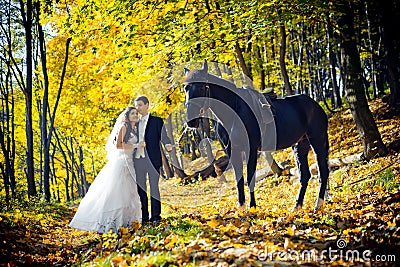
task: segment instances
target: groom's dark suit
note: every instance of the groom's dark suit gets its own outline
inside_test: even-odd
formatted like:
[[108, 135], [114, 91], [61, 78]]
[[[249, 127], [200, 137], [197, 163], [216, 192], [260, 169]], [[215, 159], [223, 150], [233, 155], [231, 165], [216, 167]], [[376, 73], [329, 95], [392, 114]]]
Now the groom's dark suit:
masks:
[[[169, 144], [171, 143], [166, 133], [162, 119], [155, 116], [149, 115], [145, 131], [144, 138], [146, 145], [143, 158], [137, 158], [137, 155], [134, 155], [134, 162], [135, 166], [139, 197], [140, 197], [142, 210], [142, 223], [149, 221], [148, 201], [146, 177], [149, 176], [151, 203], [151, 221], [157, 221], [161, 220], [161, 205], [159, 187], [159, 181], [160, 171], [162, 164], [161, 149], [161, 145], [160, 141], [165, 144]], [[137, 129], [140, 131], [140, 122], [139, 120]], [[137, 134], [140, 136], [140, 132]]]

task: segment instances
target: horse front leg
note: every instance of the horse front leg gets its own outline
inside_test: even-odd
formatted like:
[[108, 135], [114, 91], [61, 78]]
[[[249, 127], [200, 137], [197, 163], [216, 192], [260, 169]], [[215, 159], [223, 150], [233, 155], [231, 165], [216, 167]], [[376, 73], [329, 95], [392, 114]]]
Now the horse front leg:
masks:
[[255, 194], [255, 189], [256, 175], [257, 155], [257, 149], [251, 149], [249, 152], [250, 156], [249, 154], [247, 165], [247, 182], [250, 192], [250, 208], [254, 207], [255, 208], [256, 207]]
[[292, 147], [297, 168], [300, 175], [300, 182], [301, 186], [299, 191], [294, 209], [297, 209], [302, 208], [303, 203], [306, 191], [308, 186], [308, 182], [311, 176], [311, 174], [309, 170], [308, 161], [308, 155], [310, 148], [310, 144], [307, 138], [305, 137], [304, 139], [300, 140], [297, 144]]
[[243, 166], [242, 151], [234, 149], [233, 148], [231, 156], [232, 168], [233, 166], [235, 176], [238, 193], [238, 202], [241, 207], [245, 204], [244, 184], [243, 171]]

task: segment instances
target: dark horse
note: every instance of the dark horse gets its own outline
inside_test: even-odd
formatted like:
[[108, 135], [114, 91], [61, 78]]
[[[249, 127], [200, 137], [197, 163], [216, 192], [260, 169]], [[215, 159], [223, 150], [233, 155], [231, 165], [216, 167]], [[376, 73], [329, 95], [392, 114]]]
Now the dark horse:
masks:
[[329, 176], [328, 161], [328, 140], [327, 129], [328, 123], [327, 116], [319, 104], [307, 95], [297, 95], [271, 101], [261, 98], [261, 94], [252, 89], [237, 88], [233, 83], [208, 73], [208, 66], [206, 61], [203, 68], [191, 71], [186, 70], [186, 79], [184, 80], [186, 96], [186, 101], [185, 105], [187, 109], [186, 118], [189, 127], [198, 127], [199, 118], [205, 116], [207, 110], [211, 110], [219, 121], [218, 133], [222, 135], [222, 139], [234, 170], [237, 184], [239, 206], [243, 206], [245, 202], [243, 170], [243, 154], [247, 162], [247, 181], [250, 191], [250, 207], [256, 207], [254, 191], [257, 154], [259, 150], [272, 151], [292, 147], [297, 167], [300, 173], [301, 185], [296, 202], [295, 208], [301, 208], [309, 180], [311, 176], [308, 165], [308, 154], [311, 145], [316, 157], [319, 171], [319, 192], [316, 209], [322, 206]]

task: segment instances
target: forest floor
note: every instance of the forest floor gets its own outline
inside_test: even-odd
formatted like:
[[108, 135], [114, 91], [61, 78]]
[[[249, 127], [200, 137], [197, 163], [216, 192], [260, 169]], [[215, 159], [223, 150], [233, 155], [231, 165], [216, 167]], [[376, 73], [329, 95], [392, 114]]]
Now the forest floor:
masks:
[[[257, 209], [244, 210], [238, 209], [236, 190], [231, 170], [226, 173], [227, 182], [222, 182], [212, 178], [182, 187], [174, 178], [160, 184], [164, 193], [163, 220], [159, 225], [144, 225], [134, 224], [128, 229], [122, 228], [118, 234], [107, 233], [103, 235], [70, 229], [68, 225], [76, 209], [76, 205], [58, 204], [46, 204], [41, 201], [31, 201], [24, 204], [14, 202], [11, 208], [0, 210], [0, 266], [224, 266], [319, 266], [323, 265], [356, 266], [398, 266], [400, 262], [400, 160], [399, 154], [400, 132], [400, 112], [388, 112], [380, 100], [370, 102], [370, 108], [373, 113], [384, 142], [389, 149], [389, 155], [366, 162], [354, 161], [332, 169], [329, 182], [329, 196], [322, 211], [313, 212], [318, 188], [318, 179], [314, 176], [310, 181], [303, 210], [291, 212], [299, 186], [298, 180], [287, 171], [280, 176], [270, 176], [256, 183]], [[333, 114], [329, 121], [330, 158], [343, 158], [363, 152], [349, 109]], [[287, 166], [294, 166], [291, 148], [273, 154], [276, 161]]]

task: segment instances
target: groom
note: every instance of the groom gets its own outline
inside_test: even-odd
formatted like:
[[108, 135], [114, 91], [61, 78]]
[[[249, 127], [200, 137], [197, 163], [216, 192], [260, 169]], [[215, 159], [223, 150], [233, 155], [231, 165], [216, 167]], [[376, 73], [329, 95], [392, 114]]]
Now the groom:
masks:
[[161, 220], [161, 206], [159, 186], [159, 182], [160, 170], [162, 165], [161, 148], [161, 142], [165, 144], [165, 148], [168, 152], [172, 150], [171, 142], [170, 141], [163, 126], [163, 120], [158, 117], [150, 115], [148, 111], [149, 107], [149, 99], [145, 96], [140, 96], [135, 99], [135, 106], [141, 116], [137, 128], [138, 130], [139, 142], [145, 141], [145, 148], [138, 148], [134, 157], [134, 161], [138, 191], [141, 203], [142, 217], [142, 224], [143, 224], [149, 221], [149, 215], [147, 189], [147, 175], [149, 179], [151, 203], [151, 214], [150, 221], [154, 223], [159, 223]]

